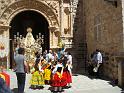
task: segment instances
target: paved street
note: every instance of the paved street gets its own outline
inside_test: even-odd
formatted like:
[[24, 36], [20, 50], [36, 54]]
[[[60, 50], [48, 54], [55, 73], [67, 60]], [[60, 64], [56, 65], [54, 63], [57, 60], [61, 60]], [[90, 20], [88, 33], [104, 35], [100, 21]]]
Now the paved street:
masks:
[[[69, 89], [64, 89], [64, 92], [62, 93], [77, 93], [75, 92], [80, 93], [124, 93], [118, 86], [111, 86], [113, 85], [109, 84], [109, 81], [98, 79], [91, 79], [86, 76], [82, 75], [75, 75], [74, 77], [73, 75], [73, 80], [72, 87]], [[31, 74], [28, 74], [27, 77], [26, 82], [25, 93], [51, 93], [51, 91], [49, 89], [50, 86], [48, 85], [44, 85], [44, 89], [39, 90], [37, 89], [35, 90], [29, 89], [30, 84], [29, 86], [29, 81], [31, 77]], [[17, 90], [17, 86], [15, 73], [10, 71], [7, 72], [11, 75], [11, 86], [10, 86], [13, 91], [15, 91]], [[13, 92], [15, 93], [17, 92]]]

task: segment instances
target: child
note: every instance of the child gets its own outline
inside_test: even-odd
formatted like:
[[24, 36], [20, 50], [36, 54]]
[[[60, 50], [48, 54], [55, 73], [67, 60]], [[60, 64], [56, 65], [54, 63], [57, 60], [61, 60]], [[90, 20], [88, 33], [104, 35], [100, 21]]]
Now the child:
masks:
[[49, 64], [51, 63], [47, 64], [46, 68], [44, 70], [44, 76], [45, 84], [50, 84], [51, 76], [51, 64]]
[[52, 70], [53, 75], [52, 78], [51, 82], [52, 80], [51, 86], [54, 87], [54, 90], [52, 91], [57, 92], [62, 92], [62, 87], [66, 85], [66, 80], [63, 74], [63, 67], [61, 59], [57, 64], [53, 71]]
[[64, 78], [65, 76], [66, 78], [66, 82], [68, 86], [65, 85], [64, 87], [67, 88], [65, 87], [70, 88], [71, 87], [70, 83], [72, 83], [72, 76], [68, 69], [68, 66], [66, 66], [63, 71]]
[[[30, 82], [31, 86], [30, 88], [35, 89], [42, 89], [44, 84], [43, 72], [41, 71], [39, 71], [40, 66], [41, 66], [40, 62], [37, 62], [34, 67], [35, 71], [33, 72], [32, 77]], [[37, 59], [36, 58], [36, 60], [37, 60]]]

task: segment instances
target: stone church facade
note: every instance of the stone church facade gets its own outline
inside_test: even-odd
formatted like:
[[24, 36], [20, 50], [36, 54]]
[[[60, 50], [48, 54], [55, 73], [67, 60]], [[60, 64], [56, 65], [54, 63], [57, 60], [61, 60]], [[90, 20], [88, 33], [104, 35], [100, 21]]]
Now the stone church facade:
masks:
[[[12, 51], [14, 51], [12, 47], [13, 38], [16, 32], [17, 32], [21, 29], [25, 34], [25, 30], [29, 27], [33, 28], [35, 24], [30, 23], [30, 21], [25, 22], [25, 19], [24, 22], [26, 23], [22, 24], [24, 23], [17, 24], [20, 23], [18, 22], [24, 19], [20, 19], [18, 18], [22, 18], [18, 16], [23, 16], [28, 19], [28, 18], [30, 19], [34, 18], [32, 14], [41, 15], [43, 20], [40, 21], [45, 21], [46, 22], [41, 22], [41, 26], [38, 27], [41, 27], [43, 23], [47, 24], [42, 26], [46, 26], [45, 27], [43, 27], [44, 32], [41, 31], [42, 34], [44, 34], [44, 50], [47, 49], [56, 49], [61, 48], [63, 44], [68, 48], [68, 44], [70, 44], [72, 43], [73, 31], [73, 19], [72, 6], [72, 2], [69, 1], [71, 0], [0, 0], [0, 59], [1, 65], [6, 65], [7, 68], [9, 68], [11, 63], [10, 62], [12, 54]], [[18, 24], [19, 25], [17, 26], [26, 25], [21, 27], [20, 27], [15, 26]], [[34, 28], [32, 32], [34, 33], [36, 32]], [[27, 14], [25, 13], [28, 13], [28, 16], [24, 16]], [[23, 36], [23, 34], [20, 30], [20, 32]], [[35, 16], [35, 18], [37, 17], [39, 16]], [[32, 16], [32, 18], [29, 17]], [[39, 29], [42, 30], [42, 29], [43, 28]], [[15, 27], [16, 29], [13, 28]]]

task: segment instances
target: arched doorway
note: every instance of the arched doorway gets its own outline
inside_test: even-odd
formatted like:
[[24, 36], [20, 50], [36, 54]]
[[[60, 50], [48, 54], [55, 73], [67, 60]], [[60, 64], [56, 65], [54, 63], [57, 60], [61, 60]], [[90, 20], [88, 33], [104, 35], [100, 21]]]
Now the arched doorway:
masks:
[[12, 20], [10, 24], [11, 27], [10, 32], [10, 39], [12, 39], [10, 42], [10, 68], [12, 68], [13, 56], [13, 43], [14, 35], [18, 34], [17, 33], [17, 32], [24, 37], [25, 37], [27, 33], [26, 29], [29, 27], [33, 28], [32, 29], [32, 33], [35, 39], [36, 39], [36, 37], [40, 32], [42, 36], [43, 34], [44, 36], [43, 41], [44, 43], [42, 45], [43, 51], [47, 49], [48, 50], [49, 50], [50, 44], [49, 40], [50, 42], [49, 33], [50, 35], [49, 30], [49, 28], [48, 30], [49, 25], [45, 17], [39, 13], [35, 11], [27, 10], [22, 12], [21, 12], [16, 15]]

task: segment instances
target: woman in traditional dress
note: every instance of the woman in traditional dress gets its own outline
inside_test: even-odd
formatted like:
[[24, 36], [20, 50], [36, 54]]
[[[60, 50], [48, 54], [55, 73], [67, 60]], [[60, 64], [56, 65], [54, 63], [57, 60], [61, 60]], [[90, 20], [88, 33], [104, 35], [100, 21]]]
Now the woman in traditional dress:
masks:
[[71, 87], [70, 83], [72, 83], [72, 76], [68, 69], [68, 66], [66, 66], [63, 71], [63, 74], [66, 80], [66, 86], [65, 84], [64, 88], [70, 88]]
[[64, 70], [64, 72], [66, 72], [67, 81], [68, 87], [69, 89], [71, 87], [70, 83], [72, 83], [72, 57], [70, 52], [68, 52], [67, 55], [67, 61], [66, 66]]
[[54, 89], [53, 91], [55, 92], [59, 91], [57, 92], [61, 92], [62, 91], [62, 87], [66, 85], [66, 79], [64, 75], [63, 74], [63, 67], [61, 59], [60, 62], [59, 60], [56, 66], [53, 70], [52, 72], [53, 74], [52, 78], [51, 82], [52, 80], [51, 85]]
[[44, 76], [45, 84], [50, 84], [51, 76], [51, 60], [52, 62], [51, 58], [50, 61], [46, 66], [44, 69]]
[[[43, 59], [42, 59], [40, 60], [39, 61], [39, 62], [36, 62], [34, 67], [35, 71], [33, 72], [32, 77], [30, 81], [31, 87], [29, 88], [36, 89], [42, 89], [44, 84], [43, 72], [39, 69], [41, 69], [41, 63]], [[37, 61], [37, 59], [35, 60]]]

